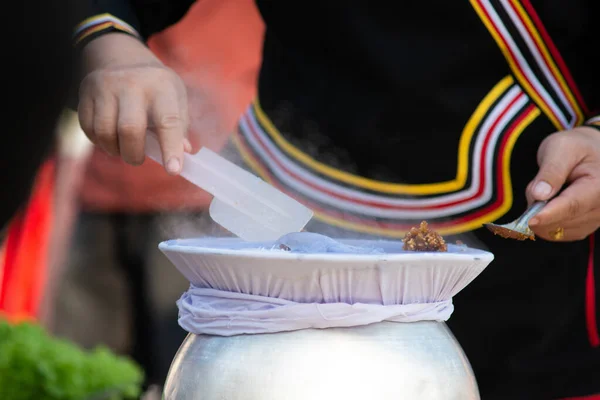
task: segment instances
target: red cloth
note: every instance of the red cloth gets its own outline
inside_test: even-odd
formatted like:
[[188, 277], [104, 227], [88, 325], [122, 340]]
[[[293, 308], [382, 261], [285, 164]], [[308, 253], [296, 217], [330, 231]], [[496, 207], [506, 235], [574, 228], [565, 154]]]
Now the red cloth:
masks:
[[49, 160], [42, 165], [35, 182], [30, 200], [25, 209], [17, 214], [9, 226], [0, 265], [0, 313], [9, 320], [36, 319], [43, 293], [46, 276], [48, 249], [52, 223], [53, 207], [53, 198], [55, 178], [55, 160]]

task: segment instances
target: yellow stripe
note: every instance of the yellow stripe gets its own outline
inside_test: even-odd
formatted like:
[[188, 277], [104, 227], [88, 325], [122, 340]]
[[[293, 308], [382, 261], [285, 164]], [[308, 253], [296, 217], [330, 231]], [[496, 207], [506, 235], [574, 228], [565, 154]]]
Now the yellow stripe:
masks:
[[596, 116], [594, 117], [590, 118], [584, 123], [588, 124], [592, 124], [595, 125], [600, 124], [600, 116]]
[[[524, 130], [542, 113], [537, 107], [532, 109], [514, 129], [507, 141], [505, 151], [502, 155], [502, 168], [505, 196], [503, 202], [500, 207], [487, 214], [476, 219], [465, 223], [438, 229], [438, 232], [443, 235], [449, 235], [462, 233], [474, 230], [481, 227], [485, 223], [492, 222], [498, 219], [504, 215], [511, 209], [513, 202], [512, 180], [510, 170], [512, 153], [518, 139]], [[337, 218], [327, 214], [315, 211], [314, 218], [330, 225], [353, 231], [379, 236], [384, 236], [392, 238], [402, 238], [405, 234], [405, 232], [389, 229], [369, 226]], [[239, 151], [243, 159], [262, 179], [271, 184], [273, 183], [265, 169], [250, 155], [239, 141], [237, 134], [233, 134], [232, 139]]]
[[130, 29], [127, 27], [114, 22], [108, 21], [108, 22], [100, 24], [92, 28], [89, 28], [83, 31], [83, 33], [75, 40], [75, 44], [77, 44], [87, 37], [93, 34], [111, 27], [123, 32], [131, 34], [139, 38], [139, 34], [134, 30]]
[[[443, 235], [449, 235], [458, 234], [474, 230], [481, 227], [483, 224], [497, 220], [508, 212], [512, 208], [513, 200], [512, 183], [510, 171], [510, 164], [512, 151], [518, 138], [527, 126], [540, 115], [540, 110], [536, 108], [519, 123], [507, 143], [506, 151], [503, 155], [503, 165], [502, 167], [505, 178], [504, 188], [505, 196], [504, 200], [500, 207], [490, 213], [468, 222], [438, 229], [438, 232]], [[363, 233], [394, 238], [402, 238], [406, 232], [397, 231], [389, 229], [366, 226], [352, 222], [338, 219], [329, 215], [325, 215], [320, 213], [315, 213], [315, 218], [334, 226], [342, 227], [342, 228]]]
[[75, 31], [79, 30], [82, 27], [87, 24], [95, 20], [101, 19], [104, 18], [110, 18], [113, 16], [107, 13], [103, 13], [105, 14], [100, 14], [92, 16], [84, 20], [75, 27]]
[[541, 99], [533, 88], [519, 70], [507, 47], [505, 45], [501, 38], [499, 33], [494, 27], [492, 22], [487, 17], [482, 9], [476, 0], [470, 0], [471, 4], [490, 33], [496, 42], [498, 46], [504, 55], [511, 69], [526, 92], [537, 104], [557, 129], [563, 129], [565, 128], [551, 111], [546, 102]]
[[243, 161], [254, 171], [266, 182], [272, 185], [274, 183], [270, 176], [266, 171], [249, 153], [241, 143], [239, 138], [239, 134], [236, 130], [231, 136], [231, 139], [234, 144], [242, 157]]
[[[75, 35], [77, 36], [76, 43], [88, 36], [99, 31], [109, 27], [113, 27], [117, 29], [134, 35], [139, 37], [139, 33], [132, 27], [124, 21], [108, 13], [104, 13], [90, 17], [78, 24], [75, 30]], [[95, 21], [99, 21], [104, 19], [109, 19], [103, 22], [102, 22], [95, 26], [91, 25], [86, 28], [81, 28]]]
[[529, 31], [530, 31], [539, 47], [554, 76], [567, 97], [577, 116], [576, 126], [582, 121], [583, 121], [584, 117], [583, 113], [569, 86], [566, 82], [560, 70], [555, 63], [539, 33], [533, 24], [527, 12], [519, 2], [513, 0], [512, 2], [525, 23]]
[[76, 26], [75, 31], [77, 31], [87, 24], [92, 22], [96, 20], [107, 19], [109, 20], [104, 22], [111, 22], [117, 25], [122, 26], [124, 30], [131, 31], [135, 32], [135, 29], [132, 27], [125, 21], [109, 13], [105, 13], [101, 14], [95, 15], [86, 19], [80, 23]]
[[507, 76], [500, 81], [484, 98], [473, 113], [462, 132], [459, 144], [456, 177], [450, 181], [428, 184], [401, 184], [382, 182], [351, 174], [337, 169], [317, 161], [288, 142], [279, 132], [262, 109], [258, 98], [254, 104], [254, 110], [258, 120], [272, 140], [291, 157], [301, 162], [312, 169], [329, 178], [364, 189], [398, 195], [431, 195], [448, 193], [462, 189], [467, 183], [469, 163], [469, 151], [470, 145], [477, 128], [494, 103], [514, 82], [512, 76]]
[[112, 22], [108, 21], [108, 22], [103, 23], [96, 26], [95, 27], [86, 29], [81, 35], [79, 35], [75, 41], [75, 44], [77, 44], [87, 37], [95, 33], [103, 30], [113, 26]]

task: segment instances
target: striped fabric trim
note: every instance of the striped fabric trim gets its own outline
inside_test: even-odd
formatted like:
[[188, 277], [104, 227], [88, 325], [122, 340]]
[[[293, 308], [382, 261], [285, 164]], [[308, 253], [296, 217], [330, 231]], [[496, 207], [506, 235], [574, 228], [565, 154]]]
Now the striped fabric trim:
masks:
[[569, 129], [582, 124], [587, 110], [577, 87], [563, 60], [542, 24], [540, 19], [528, 0], [470, 0], [472, 5], [504, 55], [513, 73], [521, 86], [555, 126], [559, 130]]
[[[467, 125], [460, 147], [464, 154], [465, 174], [464, 181], [469, 183], [457, 191], [433, 197], [427, 185], [400, 185], [367, 180], [361, 177], [351, 176], [351, 180], [342, 181], [331, 179], [332, 171], [343, 174], [315, 160], [291, 145], [273, 126], [264, 124], [266, 116], [257, 102], [249, 108], [240, 123], [238, 135], [234, 138], [240, 152], [248, 164], [264, 179], [311, 207], [315, 212], [316, 218], [329, 224], [354, 231], [383, 236], [399, 237], [418, 220], [426, 218], [441, 234], [460, 233], [478, 228], [483, 223], [493, 221], [505, 214], [512, 205], [513, 198], [510, 171], [510, 158], [516, 141], [525, 128], [541, 113], [511, 77], [506, 77], [498, 84], [482, 102]], [[395, 193], [383, 193], [364, 189], [365, 183], [369, 189], [393, 186]], [[351, 184], [358, 182], [363, 184], [362, 188]]]
[[75, 44], [78, 44], [87, 38], [99, 32], [111, 29], [130, 34], [136, 37], [140, 38], [139, 33], [130, 25], [124, 21], [110, 14], [106, 13], [88, 18], [75, 27], [74, 40]]
[[[340, 184], [359, 189], [363, 192], [372, 192], [377, 194], [394, 195], [412, 195], [416, 196], [437, 195], [452, 193], [464, 189], [470, 175], [470, 170], [477, 169], [469, 163], [474, 140], [482, 126], [483, 121], [488, 117], [491, 108], [498, 105], [499, 99], [503, 97], [514, 82], [513, 77], [507, 76], [498, 83], [480, 103], [464, 128], [459, 141], [459, 150], [456, 177], [450, 181], [428, 184], [402, 184], [378, 181], [354, 175], [334, 168], [316, 160], [296, 147], [283, 137], [262, 109], [259, 100], [254, 103], [252, 112], [254, 121], [269, 135], [268, 140], [281, 149], [286, 156], [327, 180], [335, 181]], [[503, 111], [501, 107], [495, 107], [495, 116]]]
[[586, 125], [589, 125], [600, 126], [600, 116], [596, 116], [596, 117], [591, 118], [586, 121]]
[[[565, 63], [529, 0], [469, 0], [503, 53], [514, 75], [521, 86], [558, 130], [568, 130], [583, 124], [600, 128], [600, 117], [594, 117], [585, 121], [585, 117], [590, 114], [576, 85]], [[595, 266], [595, 238], [593, 234], [590, 238], [590, 251], [587, 269], [585, 312], [588, 338], [592, 347], [600, 347], [600, 338], [598, 323]], [[598, 395], [586, 398], [597, 399]]]

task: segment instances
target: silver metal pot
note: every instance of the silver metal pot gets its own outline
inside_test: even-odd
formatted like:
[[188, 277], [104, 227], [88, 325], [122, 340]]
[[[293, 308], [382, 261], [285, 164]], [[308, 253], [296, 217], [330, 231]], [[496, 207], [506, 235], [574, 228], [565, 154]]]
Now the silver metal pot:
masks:
[[356, 399], [385, 400], [476, 400], [480, 398], [473, 372], [460, 346], [445, 324], [427, 321], [410, 323], [385, 322], [353, 328], [312, 329], [273, 334], [244, 335], [225, 337], [198, 335], [189, 335], [183, 343], [172, 364], [164, 391], [164, 400], [352, 400]]

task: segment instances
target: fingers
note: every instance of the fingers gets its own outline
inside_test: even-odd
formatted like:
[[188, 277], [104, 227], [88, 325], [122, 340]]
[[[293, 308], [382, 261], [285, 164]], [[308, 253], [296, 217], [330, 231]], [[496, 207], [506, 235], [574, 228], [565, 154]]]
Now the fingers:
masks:
[[96, 139], [93, 131], [94, 109], [94, 103], [93, 99], [89, 96], [81, 96], [80, 94], [80, 99], [78, 107], [78, 112], [79, 122], [82, 129], [93, 143], [96, 143]]
[[[530, 203], [536, 200], [548, 200], [552, 198], [540, 213], [530, 220], [529, 225], [535, 234], [547, 240], [558, 241], [568, 241], [581, 240], [597, 230], [600, 225], [600, 149], [598, 137], [590, 133], [598, 133], [577, 128], [572, 130], [555, 133], [544, 140], [538, 151], [539, 172], [535, 178], [528, 186], [526, 192], [527, 198]], [[570, 183], [561, 193], [560, 189], [567, 183]]]
[[189, 139], [188, 138], [184, 138], [183, 145], [184, 143], [184, 151], [187, 153], [192, 153], [193, 149], [192, 145]]
[[586, 224], [576, 227], [563, 228], [561, 227], [553, 228], [546, 230], [539, 230], [539, 232], [535, 232], [536, 236], [548, 241], [557, 242], [570, 242], [584, 240], [598, 229], [598, 226], [594, 224]]
[[571, 221], [584, 216], [597, 206], [600, 195], [600, 180], [593, 177], [582, 177], [571, 184], [558, 196], [549, 202], [540, 213], [535, 216], [529, 223], [532, 228], [538, 225], [555, 225], [560, 224], [565, 225]]
[[176, 175], [181, 171], [183, 160], [184, 144], [185, 134], [187, 130], [187, 122], [180, 109], [176, 92], [172, 90], [168, 90], [158, 94], [153, 100], [150, 109], [151, 119], [160, 144], [165, 168], [169, 174]]
[[145, 156], [144, 151], [145, 137], [147, 129], [147, 107], [143, 93], [132, 90], [128, 90], [120, 95], [119, 102], [119, 110], [117, 128], [119, 143], [120, 153], [124, 161], [133, 165], [140, 165], [144, 162]]
[[567, 132], [561, 132], [550, 136], [543, 142], [539, 149], [538, 154], [539, 171], [537, 175], [529, 185], [526, 193], [529, 202], [536, 201], [545, 201], [556, 195], [567, 181], [571, 172], [584, 158], [586, 153], [575, 148], [579, 145], [579, 141], [572, 141]]
[[145, 139], [149, 125], [156, 131], [161, 148], [165, 168], [168, 173], [175, 175], [181, 172], [184, 151], [191, 152], [193, 147], [186, 137], [189, 122], [187, 96], [184, 84], [176, 74], [164, 67], [154, 64], [98, 70], [87, 76], [82, 83], [80, 90], [79, 116], [81, 127], [90, 139], [110, 154], [116, 156], [121, 156], [125, 162], [135, 165], [143, 164], [145, 157]]
[[549, 241], [553, 241], [557, 242], [564, 241], [574, 241], [583, 240], [600, 228], [600, 208], [596, 208], [584, 215], [578, 217], [563, 224], [558, 223], [550, 224], [540, 224], [531, 228], [537, 236]]
[[111, 155], [115, 156], [120, 155], [117, 129], [118, 102], [116, 97], [110, 93], [105, 92], [98, 95], [94, 100], [93, 134], [98, 145]]

